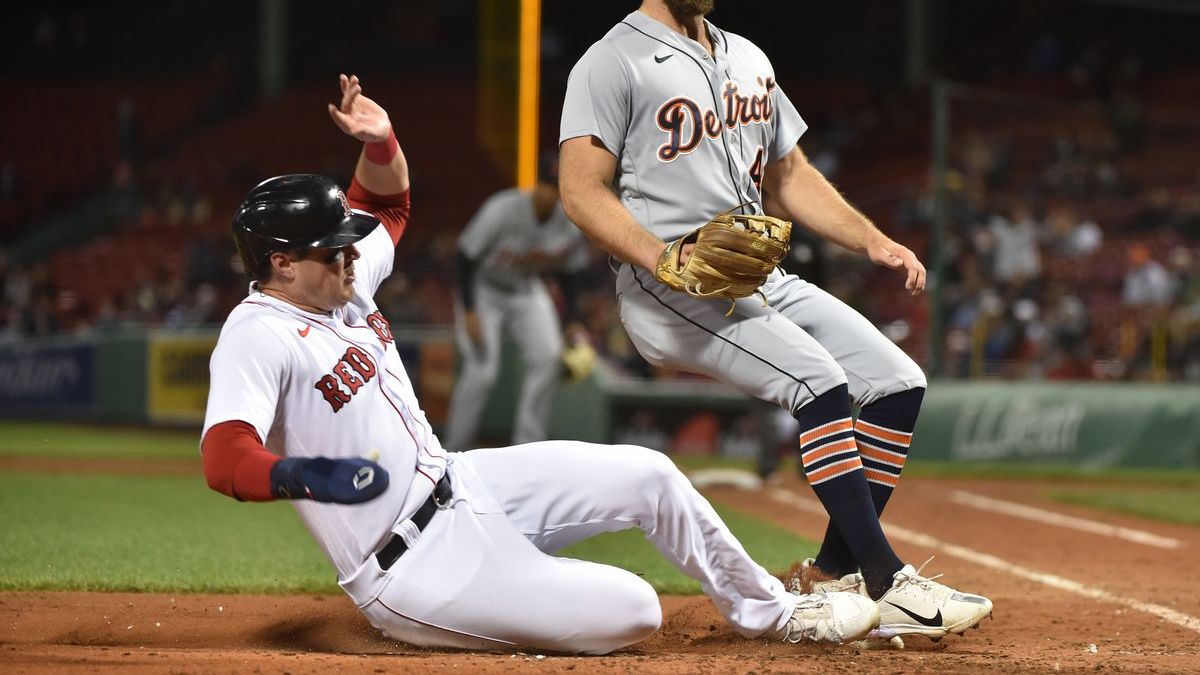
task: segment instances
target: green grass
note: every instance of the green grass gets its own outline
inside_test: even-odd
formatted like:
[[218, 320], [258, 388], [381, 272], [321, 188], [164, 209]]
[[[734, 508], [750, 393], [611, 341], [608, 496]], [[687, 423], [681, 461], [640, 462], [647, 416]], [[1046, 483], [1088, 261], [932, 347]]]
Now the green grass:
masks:
[[55, 424], [43, 422], [0, 421], [0, 455], [40, 455], [48, 457], [95, 457], [150, 458], [159, 457], [182, 458], [199, 458], [199, 429], [181, 430], [165, 430], [74, 424]]
[[[0, 533], [0, 590], [57, 590], [209, 592], [338, 592], [334, 572], [288, 503], [240, 504], [208, 489], [201, 477], [168, 477], [0, 473], [0, 514], [5, 524]], [[640, 573], [662, 593], [699, 593], [699, 586], [669, 566], [638, 532], [624, 532], [581, 543], [563, 554], [606, 562]], [[770, 569], [785, 569], [793, 559], [815, 552], [815, 544], [731, 511], [723, 513], [753, 556]]]
[[[201, 477], [16, 474], [0, 474], [0, 590], [76, 589], [199, 592], [338, 592], [332, 569], [288, 504], [240, 504], [208, 490]], [[1088, 482], [1093, 487], [1047, 488], [1055, 500], [1154, 519], [1200, 526], [1200, 470], [1165, 471], [1118, 469], [1087, 471], [1068, 466], [951, 463], [913, 460], [905, 476]], [[39, 455], [54, 457], [198, 458], [198, 430], [152, 430], [91, 425], [0, 421], [0, 455]], [[636, 530], [600, 536], [568, 548], [560, 554], [613, 564], [640, 574], [661, 593], [698, 594], [699, 586], [673, 568]], [[816, 551], [816, 544], [717, 504], [719, 512], [755, 560], [774, 572]], [[683, 457], [676, 460], [683, 471], [714, 467], [754, 469], [752, 460]], [[779, 470], [796, 472], [795, 462], [789, 458]]]
[[1193, 490], [1165, 489], [1133, 489], [1089, 489], [1055, 490], [1048, 493], [1050, 497], [1058, 501], [1162, 521], [1195, 526], [1200, 526], [1200, 492]]
[[65, 589], [115, 591], [266, 592], [336, 591], [333, 571], [287, 503], [241, 504], [209, 490], [201, 477], [160, 477], [18, 473], [0, 475], [0, 510], [5, 524], [0, 533], [0, 590]]

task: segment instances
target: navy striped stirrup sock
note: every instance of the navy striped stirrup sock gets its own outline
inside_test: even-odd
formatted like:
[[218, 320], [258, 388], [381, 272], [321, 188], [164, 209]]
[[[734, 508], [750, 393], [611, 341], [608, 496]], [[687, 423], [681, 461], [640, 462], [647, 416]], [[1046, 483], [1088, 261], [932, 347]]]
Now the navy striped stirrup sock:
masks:
[[877, 513], [881, 514], [897, 484], [901, 472], [905, 463], [925, 391], [925, 388], [916, 388], [885, 397], [863, 408], [855, 427], [855, 435]]
[[[885, 397], [863, 408], [855, 426], [855, 436], [877, 515], [881, 515], [896, 485], [906, 459], [925, 389], [915, 388]], [[838, 577], [857, 571], [858, 565], [839, 531], [831, 522], [814, 563], [817, 568], [830, 576]]]
[[[853, 561], [858, 561], [869, 589], [880, 594], [892, 585], [891, 575], [903, 566], [883, 534], [856, 444], [847, 385], [843, 384], [822, 394], [796, 412], [802, 430], [800, 438], [802, 466], [810, 485], [830, 516], [832, 525], [842, 534]], [[826, 572], [834, 572], [821, 566], [818, 560], [817, 567]]]

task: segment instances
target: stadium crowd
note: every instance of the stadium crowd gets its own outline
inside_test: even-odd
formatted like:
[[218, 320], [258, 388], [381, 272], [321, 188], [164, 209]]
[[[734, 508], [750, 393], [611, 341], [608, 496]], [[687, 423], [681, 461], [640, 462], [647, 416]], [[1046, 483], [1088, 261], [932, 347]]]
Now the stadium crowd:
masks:
[[[817, 281], [880, 325], [927, 368], [939, 346], [945, 376], [1066, 379], [1200, 380], [1200, 175], [1193, 160], [1200, 150], [1199, 97], [1175, 95], [1200, 90], [1196, 71], [1150, 77], [1137, 59], [1085, 45], [1073, 47], [1050, 31], [1034, 40], [1018, 77], [960, 90], [953, 101], [949, 170], [945, 178], [946, 231], [944, 272], [934, 282], [939, 303], [905, 298], [899, 280], [865, 261], [809, 240], [799, 228], [787, 268]], [[84, 237], [33, 257], [0, 254], [0, 344], [35, 337], [147, 327], [186, 328], [216, 325], [246, 289], [227, 231], [226, 217], [254, 169], [236, 161], [174, 162], [189, 146], [161, 139], [223, 124], [236, 127], [241, 89], [218, 57], [209, 66], [209, 83], [184, 102], [198, 113], [173, 131], [154, 121], [170, 116], [147, 107], [154, 97], [118, 96], [100, 124], [111, 136], [102, 199], [82, 199], [70, 207], [79, 218], [102, 221], [99, 240]], [[879, 224], [933, 264], [934, 190], [929, 178], [929, 97], [926, 89], [829, 101], [804, 112], [812, 127], [801, 143], [815, 163]], [[398, 247], [397, 273], [379, 290], [379, 306], [396, 326], [447, 325], [452, 321], [453, 264], [457, 232], [466, 222], [422, 222], [422, 166], [414, 166], [414, 245]], [[681, 376], [648, 367], [632, 348], [616, 315], [608, 260], [595, 254], [580, 312], [599, 351], [619, 370], [650, 377]], [[0, 211], [8, 222], [22, 221], [33, 209], [28, 187], [37, 182], [13, 156], [0, 156]], [[89, 34], [82, 18], [38, 22], [37, 50], [82, 50]], [[78, 287], [72, 275], [117, 250], [131, 255], [97, 287]], [[350, 175], [351, 164], [321, 156], [319, 167], [337, 178]], [[247, 125], [251, 138], [264, 121]]]

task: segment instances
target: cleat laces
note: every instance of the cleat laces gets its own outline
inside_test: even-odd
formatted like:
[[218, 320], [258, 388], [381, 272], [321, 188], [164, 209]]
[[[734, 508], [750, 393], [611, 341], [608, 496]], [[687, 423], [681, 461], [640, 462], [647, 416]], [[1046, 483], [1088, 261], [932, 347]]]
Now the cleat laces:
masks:
[[[796, 644], [806, 639], [813, 641], [827, 641], [832, 640], [839, 643], [843, 641], [843, 637], [833, 624], [829, 617], [811, 618], [804, 616], [805, 610], [820, 610], [827, 609], [828, 603], [823, 594], [815, 595], [801, 596], [794, 611], [788, 622], [786, 634], [782, 641], [791, 644]], [[825, 629], [823, 635], [817, 634], [823, 622]]]
[[940, 598], [951, 590], [943, 584], [937, 582], [936, 580], [942, 577], [942, 573], [929, 577], [920, 576], [922, 571], [935, 556], [930, 556], [911, 574], [904, 573], [902, 569], [894, 575], [896, 582], [894, 588], [899, 589], [910, 585], [935, 594]]

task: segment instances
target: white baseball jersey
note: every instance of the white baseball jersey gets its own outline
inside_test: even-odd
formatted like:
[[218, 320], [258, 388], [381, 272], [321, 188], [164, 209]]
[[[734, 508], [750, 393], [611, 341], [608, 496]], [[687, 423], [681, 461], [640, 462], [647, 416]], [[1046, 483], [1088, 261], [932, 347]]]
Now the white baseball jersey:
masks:
[[577, 271], [587, 266], [588, 258], [585, 238], [580, 230], [568, 219], [558, 201], [545, 222], [537, 222], [531, 191], [512, 188], [497, 192], [485, 202], [461, 233], [457, 246], [465, 255], [478, 263], [476, 278], [500, 289], [512, 291], [521, 289], [543, 272]]
[[715, 56], [710, 56], [703, 46], [642, 13], [635, 10], [583, 55], [570, 74], [561, 121], [560, 142], [578, 136], [596, 136], [618, 160], [617, 183], [619, 197], [638, 222], [664, 241], [672, 241], [708, 221], [714, 215], [750, 201], [755, 212], [761, 212], [760, 180], [767, 162], [790, 153], [807, 126], [777, 83], [771, 63], [760, 49], [742, 37], [718, 29], [706, 22], [713, 40]]
[[[582, 136], [596, 137], [617, 159], [617, 197], [641, 225], [666, 242], [677, 239], [719, 214], [748, 201], [747, 210], [762, 214], [760, 185], [770, 163], [791, 153], [807, 126], [776, 81], [770, 61], [755, 44], [704, 21], [714, 51], [635, 10], [589, 49], [571, 71], [563, 106], [559, 143]], [[793, 412], [818, 395], [845, 382], [860, 406], [915, 386], [925, 386], [925, 377], [915, 363], [856, 311], [813, 285], [777, 270], [762, 288], [771, 305], [765, 309], [757, 296], [740, 300], [728, 318], [729, 301], [697, 299], [658, 283], [649, 271], [623, 264], [616, 280], [621, 319], [638, 351], [652, 364], [706, 374]]]
[[252, 424], [268, 449], [282, 456], [349, 458], [379, 453], [378, 463], [390, 473], [390, 487], [380, 497], [360, 505], [337, 505], [298, 500], [292, 503], [342, 579], [352, 575], [402, 515], [409, 515], [423, 502], [445, 471], [446, 455], [419, 405], [388, 325], [371, 296], [391, 271], [394, 247], [382, 226], [355, 245], [361, 256], [355, 263], [354, 297], [348, 304], [328, 314], [314, 314], [253, 290], [229, 315], [210, 361], [211, 381], [204, 431], [221, 422], [239, 420]]

